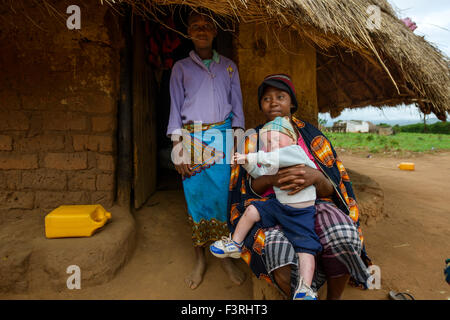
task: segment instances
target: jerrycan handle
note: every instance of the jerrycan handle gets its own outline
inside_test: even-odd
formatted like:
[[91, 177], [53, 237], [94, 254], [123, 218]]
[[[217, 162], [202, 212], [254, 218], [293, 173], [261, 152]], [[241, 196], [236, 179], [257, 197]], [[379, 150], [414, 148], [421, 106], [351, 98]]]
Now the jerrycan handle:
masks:
[[108, 212], [103, 209], [104, 208], [98, 207], [92, 212], [91, 217], [94, 223], [99, 224], [104, 224], [107, 220], [111, 218], [111, 213]]

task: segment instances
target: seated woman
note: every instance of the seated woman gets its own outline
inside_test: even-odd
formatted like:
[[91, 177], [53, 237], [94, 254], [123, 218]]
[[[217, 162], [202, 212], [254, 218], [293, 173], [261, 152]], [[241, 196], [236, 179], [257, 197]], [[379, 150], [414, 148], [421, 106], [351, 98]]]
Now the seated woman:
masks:
[[[288, 116], [298, 133], [299, 138], [297, 144], [302, 147], [308, 156], [316, 165], [317, 169], [302, 165], [280, 169], [277, 174], [252, 179], [242, 166], [235, 166], [232, 171], [230, 182], [228, 227], [233, 233], [237, 223], [247, 207], [255, 201], [265, 201], [274, 195], [272, 187], [275, 186], [294, 194], [312, 185], [316, 187], [317, 194], [315, 231], [324, 250], [317, 256], [317, 265], [311, 287], [317, 291], [327, 280], [327, 299], [340, 299], [346, 284], [351, 276], [355, 283], [364, 287], [369, 276], [367, 268], [371, 263], [365, 252], [358, 216], [358, 209], [349, 177], [327, 138], [315, 127], [292, 116], [298, 107], [293, 84], [289, 76], [282, 74], [267, 76], [258, 89], [259, 106], [268, 122], [278, 117]], [[264, 229], [257, 222], [245, 238], [241, 256], [258, 278], [275, 284], [287, 297], [291, 299], [299, 280], [298, 273], [298, 259], [293, 247], [279, 227]], [[255, 152], [259, 151], [258, 134], [262, 125], [255, 128], [256, 134], [245, 140], [245, 152]]]

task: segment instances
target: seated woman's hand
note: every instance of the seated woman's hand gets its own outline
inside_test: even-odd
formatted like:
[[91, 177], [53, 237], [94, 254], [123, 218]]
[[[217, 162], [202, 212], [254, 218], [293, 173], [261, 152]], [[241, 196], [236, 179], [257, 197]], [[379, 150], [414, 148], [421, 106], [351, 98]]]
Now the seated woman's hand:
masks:
[[308, 187], [312, 185], [316, 185], [321, 179], [325, 178], [321, 171], [312, 168], [303, 164], [298, 165], [280, 169], [277, 175], [274, 176], [273, 185], [280, 188], [282, 190], [290, 190], [289, 195], [295, 194]]

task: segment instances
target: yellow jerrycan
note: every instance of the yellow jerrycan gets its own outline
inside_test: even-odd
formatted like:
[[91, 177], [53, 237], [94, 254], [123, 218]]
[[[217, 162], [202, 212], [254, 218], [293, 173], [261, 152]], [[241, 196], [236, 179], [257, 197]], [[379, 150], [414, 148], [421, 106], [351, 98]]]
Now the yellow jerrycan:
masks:
[[89, 237], [98, 229], [102, 227], [111, 217], [111, 213], [106, 211], [102, 206], [97, 204], [98, 205], [61, 205], [45, 216], [45, 232], [47, 238], [82, 237]]
[[411, 163], [403, 162], [399, 164], [398, 163], [398, 168], [402, 170], [413, 171], [415, 170], [415, 166], [414, 163]]

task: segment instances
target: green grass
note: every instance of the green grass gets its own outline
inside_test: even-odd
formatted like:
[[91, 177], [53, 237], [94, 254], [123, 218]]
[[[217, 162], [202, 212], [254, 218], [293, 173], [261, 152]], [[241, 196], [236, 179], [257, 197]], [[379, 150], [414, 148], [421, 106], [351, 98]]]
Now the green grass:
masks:
[[404, 132], [389, 136], [380, 136], [376, 134], [362, 133], [340, 133], [326, 132], [325, 134], [335, 148], [341, 148], [359, 151], [367, 151], [373, 153], [399, 151], [426, 152], [444, 150], [450, 150], [450, 136], [445, 134], [433, 134], [411, 133], [404, 133]]

